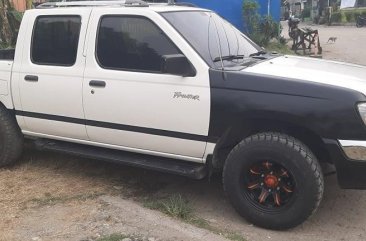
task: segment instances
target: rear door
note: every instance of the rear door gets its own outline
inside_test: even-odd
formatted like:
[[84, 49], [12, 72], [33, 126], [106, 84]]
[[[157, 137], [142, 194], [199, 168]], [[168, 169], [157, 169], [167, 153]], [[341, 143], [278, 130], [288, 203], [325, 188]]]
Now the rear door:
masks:
[[[92, 141], [103, 143], [134, 151], [160, 155], [170, 155], [183, 159], [187, 157], [201, 162], [205, 149], [209, 126], [210, 98], [208, 67], [174, 29], [158, 14], [150, 10], [131, 8], [122, 9], [96, 9], [93, 13], [91, 19], [92, 24], [89, 32], [87, 58], [84, 82], [84, 108], [87, 121], [87, 132]], [[185, 77], [165, 74], [161, 72], [162, 56], [162, 55], [183, 54], [188, 58], [198, 73], [193, 77]]]
[[82, 102], [83, 74], [85, 66], [85, 58], [83, 54], [83, 50], [87, 26], [91, 10], [86, 8], [80, 9], [70, 9], [40, 10], [33, 10], [27, 13], [27, 26], [20, 66], [15, 66], [14, 82], [19, 91], [19, 97], [15, 107], [18, 118], [23, 118], [24, 122], [23, 130], [32, 134], [39, 134], [85, 140], [88, 139], [85, 127], [85, 121]]

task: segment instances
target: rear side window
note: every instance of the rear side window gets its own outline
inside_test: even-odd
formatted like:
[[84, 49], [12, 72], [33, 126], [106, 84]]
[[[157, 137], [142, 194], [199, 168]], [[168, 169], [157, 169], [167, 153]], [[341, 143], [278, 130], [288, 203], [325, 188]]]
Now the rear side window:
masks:
[[98, 62], [103, 68], [147, 72], [161, 72], [162, 68], [163, 55], [182, 54], [179, 50], [163, 32], [150, 20], [144, 17], [124, 16], [105, 16], [101, 19], [100, 23], [97, 42], [96, 55]]
[[34, 26], [33, 35], [31, 51], [31, 58], [33, 63], [43, 65], [49, 65], [70, 66], [74, 65], [76, 61], [78, 44], [81, 24], [81, 16], [41, 16], [36, 19], [35, 28]]

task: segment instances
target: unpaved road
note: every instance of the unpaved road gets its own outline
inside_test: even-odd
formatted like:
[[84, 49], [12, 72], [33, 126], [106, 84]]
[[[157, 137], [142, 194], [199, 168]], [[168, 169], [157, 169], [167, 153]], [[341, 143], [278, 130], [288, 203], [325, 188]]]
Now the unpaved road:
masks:
[[[334, 26], [316, 25], [300, 23], [301, 28], [305, 27], [309, 27], [313, 29], [318, 29], [319, 31], [320, 42], [323, 49], [323, 58], [326, 59], [341, 61], [364, 65], [366, 66], [366, 28], [357, 28], [354, 26]], [[283, 29], [283, 33], [284, 37], [288, 38], [288, 27], [286, 22], [282, 22]], [[328, 42], [330, 37], [338, 38], [334, 44], [332, 41]]]
[[[357, 64], [366, 65], [366, 28], [347, 27], [337, 26], [323, 27], [311, 26], [314, 28], [318, 28], [320, 36], [320, 41], [324, 51], [323, 54], [323, 58], [328, 59], [343, 61]], [[337, 41], [334, 43], [331, 42], [327, 43], [330, 37], [336, 37]]]
[[[327, 177], [324, 199], [318, 212], [309, 220], [297, 228], [283, 232], [270, 231], [254, 227], [241, 218], [231, 207], [222, 189], [221, 177], [215, 176], [210, 180], [195, 181], [179, 177], [145, 170], [51, 153], [45, 153], [34, 151], [28, 149], [19, 163], [12, 167], [0, 170], [0, 240], [9, 241], [44, 240], [96, 240], [100, 237], [115, 233], [129, 235], [145, 240], [226, 240], [219, 232], [213, 232], [195, 227], [156, 211], [150, 210], [143, 207], [144, 202], [169, 196], [179, 194], [189, 200], [194, 210], [194, 215], [204, 219], [213, 227], [232, 235], [232, 239], [243, 237], [247, 240], [295, 240], [303, 241], [346, 240], [366, 240], [366, 191], [342, 190], [338, 188], [335, 176]], [[361, 29], [340, 27], [319, 27], [324, 53], [324, 58], [348, 61], [366, 65], [365, 49], [366, 37], [366, 28]], [[339, 38], [335, 44], [325, 44], [330, 35]]]
[[[319, 30], [320, 41], [323, 48], [323, 58], [328, 59], [347, 62], [359, 64], [366, 66], [366, 28], [357, 28], [354, 26], [350, 26], [346, 27], [342, 26], [310, 26], [313, 28]], [[327, 43], [330, 37], [336, 37], [337, 39], [335, 43], [331, 42]]]

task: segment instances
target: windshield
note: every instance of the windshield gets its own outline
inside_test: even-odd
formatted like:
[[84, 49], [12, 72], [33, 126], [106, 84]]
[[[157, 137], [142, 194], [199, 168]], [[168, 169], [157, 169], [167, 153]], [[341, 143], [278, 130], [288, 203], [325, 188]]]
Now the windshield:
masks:
[[231, 66], [241, 64], [250, 57], [251, 54], [254, 54], [261, 50], [260, 48], [232, 25], [215, 13], [207, 11], [189, 11], [185, 12], [166, 12], [161, 14], [193, 47], [208, 64], [213, 68], [220, 69]]

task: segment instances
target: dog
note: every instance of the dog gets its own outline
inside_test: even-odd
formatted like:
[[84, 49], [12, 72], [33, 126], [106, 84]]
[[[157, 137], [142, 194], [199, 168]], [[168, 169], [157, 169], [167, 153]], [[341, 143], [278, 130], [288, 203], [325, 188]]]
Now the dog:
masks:
[[331, 43], [335, 43], [337, 41], [337, 37], [330, 37], [327, 42], [328, 43], [333, 42]]

